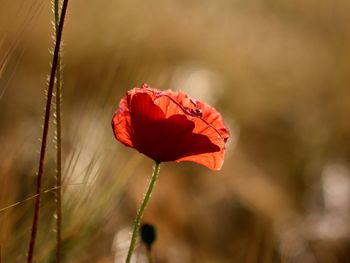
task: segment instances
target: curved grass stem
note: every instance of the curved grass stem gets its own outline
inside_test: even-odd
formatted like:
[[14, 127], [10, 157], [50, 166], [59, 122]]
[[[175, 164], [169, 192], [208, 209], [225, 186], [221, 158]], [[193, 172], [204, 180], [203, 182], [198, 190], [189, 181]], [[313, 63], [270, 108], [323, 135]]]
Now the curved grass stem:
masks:
[[126, 260], [125, 263], [130, 263], [132, 254], [134, 249], [138, 233], [139, 233], [140, 225], [144, 212], [145, 209], [149, 200], [158, 176], [160, 169], [160, 163], [156, 162], [148, 187], [148, 188], [145, 195], [140, 207], [137, 213], [134, 223], [132, 235], [130, 244]]
[[48, 88], [44, 121], [44, 125], [43, 130], [41, 147], [39, 161], [39, 165], [37, 178], [36, 191], [37, 196], [35, 200], [35, 204], [33, 220], [29, 245], [27, 259], [27, 263], [33, 263], [34, 250], [36, 241], [37, 230], [38, 226], [40, 209], [41, 197], [40, 193], [41, 193], [44, 162], [45, 158], [47, 139], [52, 99], [53, 95], [53, 91], [59, 58], [59, 53], [62, 35], [64, 22], [67, 8], [68, 4], [68, 0], [64, 0], [62, 6], [59, 24], [58, 25], [55, 45]]

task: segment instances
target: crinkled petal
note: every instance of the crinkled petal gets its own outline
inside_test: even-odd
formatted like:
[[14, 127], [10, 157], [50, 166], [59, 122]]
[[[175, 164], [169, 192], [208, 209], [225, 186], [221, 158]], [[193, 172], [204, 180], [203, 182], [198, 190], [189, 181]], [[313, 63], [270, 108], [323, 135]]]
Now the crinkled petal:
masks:
[[192, 161], [206, 166], [211, 169], [220, 170], [223, 163], [225, 150], [225, 144], [229, 136], [229, 132], [224, 125], [221, 114], [212, 107], [198, 100], [192, 99], [182, 92], [175, 92], [169, 90], [162, 92], [162, 95], [155, 99], [155, 103], [163, 109], [166, 116], [171, 116], [175, 114], [184, 115], [195, 124], [192, 133], [202, 135], [206, 137], [214, 144], [218, 146], [219, 150], [205, 153], [192, 155], [183, 157], [177, 160], [177, 162], [184, 161]]
[[133, 147], [133, 130], [131, 126], [131, 121], [129, 109], [126, 96], [120, 101], [120, 102], [118, 110], [117, 110], [112, 119], [112, 126], [114, 134], [117, 140], [129, 147]]

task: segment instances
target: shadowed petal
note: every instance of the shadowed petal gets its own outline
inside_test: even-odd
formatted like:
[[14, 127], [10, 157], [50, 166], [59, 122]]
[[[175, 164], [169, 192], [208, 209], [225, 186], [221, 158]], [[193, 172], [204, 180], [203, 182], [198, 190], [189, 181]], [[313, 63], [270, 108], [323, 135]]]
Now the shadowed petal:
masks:
[[205, 136], [198, 134], [192, 132], [195, 126], [193, 122], [187, 119], [186, 115], [174, 115], [168, 118], [162, 118], [163, 113], [159, 107], [153, 103], [152, 98], [146, 93], [134, 95], [131, 105], [131, 115], [132, 125], [134, 132], [134, 147], [141, 152], [150, 157], [158, 161], [172, 161], [187, 156], [208, 152], [219, 151], [220, 149]]

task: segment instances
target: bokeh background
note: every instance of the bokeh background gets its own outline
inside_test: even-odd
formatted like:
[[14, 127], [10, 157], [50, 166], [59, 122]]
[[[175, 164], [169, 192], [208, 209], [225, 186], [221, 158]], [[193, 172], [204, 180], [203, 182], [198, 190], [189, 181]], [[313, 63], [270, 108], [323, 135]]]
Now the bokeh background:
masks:
[[[109, 1], [74, 0], [70, 2], [63, 37], [63, 143], [64, 177], [63, 246], [64, 262], [123, 262], [128, 244], [130, 228], [146, 187], [153, 163], [144, 156], [114, 140], [110, 122], [120, 99], [126, 91], [145, 82], [158, 89], [181, 89], [193, 96], [215, 106], [222, 114], [231, 133], [223, 168], [220, 172], [213, 172], [196, 164], [186, 163], [177, 164], [167, 163], [162, 166], [159, 180], [143, 220], [154, 224], [158, 231], [158, 239], [153, 250], [156, 262], [182, 263], [287, 262], [325, 263], [350, 262], [350, 86], [350, 2], [346, 0], [283, 0], [223, 0]], [[25, 262], [34, 206], [33, 200], [24, 201], [10, 208], [5, 207], [34, 195], [47, 83], [53, 45], [52, 8], [49, 0], [1, 0], [0, 16], [0, 245], [2, 262]], [[53, 194], [55, 167], [54, 121], [52, 120], [44, 176], [44, 192], [35, 262], [54, 262], [55, 245], [54, 220], [55, 207]], [[138, 244], [133, 262], [146, 262], [144, 247]]]

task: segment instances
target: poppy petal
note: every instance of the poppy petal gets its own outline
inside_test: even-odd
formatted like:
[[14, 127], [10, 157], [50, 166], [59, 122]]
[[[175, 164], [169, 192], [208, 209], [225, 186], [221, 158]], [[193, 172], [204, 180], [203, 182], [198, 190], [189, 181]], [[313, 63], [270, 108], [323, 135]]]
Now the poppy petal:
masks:
[[121, 142], [125, 145], [129, 147], [133, 147], [133, 131], [131, 125], [131, 121], [129, 109], [128, 105], [127, 100], [126, 98], [122, 98], [120, 102], [119, 107], [117, 111], [114, 115], [112, 121], [112, 126], [114, 134], [116, 139]]

